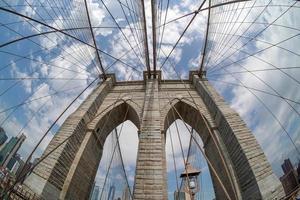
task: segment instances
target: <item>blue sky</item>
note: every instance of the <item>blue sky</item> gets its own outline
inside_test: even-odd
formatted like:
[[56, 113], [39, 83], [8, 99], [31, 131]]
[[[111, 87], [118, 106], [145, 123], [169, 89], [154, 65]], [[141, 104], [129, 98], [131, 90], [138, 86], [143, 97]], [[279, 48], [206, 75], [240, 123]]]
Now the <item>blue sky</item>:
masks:
[[[300, 148], [300, 117], [300, 92], [299, 48], [300, 42], [299, 4], [292, 0], [282, 1], [257, 0], [218, 8], [212, 11], [208, 48], [208, 53], [205, 59], [205, 68], [208, 72], [208, 79], [229, 104], [239, 113], [253, 132], [263, 149], [277, 176], [283, 175], [280, 166], [284, 159], [290, 157], [294, 164], [300, 159], [288, 136], [289, 135], [297, 147]], [[10, 136], [14, 136], [21, 132], [29, 136], [21, 150], [22, 157], [26, 157], [37, 141], [62, 111], [83, 88], [97, 76], [97, 60], [93, 49], [80, 42], [58, 33], [53, 33], [36, 37], [0, 48], [0, 123]], [[0, 5], [11, 10], [15, 10], [23, 14], [39, 20], [59, 29], [84, 27], [88, 26], [85, 11], [82, 3], [66, 3], [67, 1], [38, 2], [33, 0], [25, 2], [20, 0], [12, 2], [2, 0]], [[164, 77], [170, 79], [178, 79], [177, 73], [183, 78], [187, 78], [189, 70], [198, 68], [205, 34], [207, 12], [201, 12], [192, 24], [163, 68]], [[107, 28], [107, 26], [117, 27], [100, 1], [89, 0], [90, 15], [95, 34], [98, 48], [116, 57], [123, 55], [130, 47], [120, 31], [115, 28]], [[52, 30], [33, 21], [29, 21], [0, 10], [0, 45], [20, 37]], [[121, 63], [114, 64], [107, 72], [116, 73], [118, 80], [141, 79], [144, 61], [141, 56], [142, 64], [135, 54], [131, 51], [121, 59], [136, 68], [138, 72]], [[161, 50], [168, 54], [192, 16], [189, 16], [166, 26]], [[202, 1], [198, 0], [177, 1], [170, 1], [167, 21], [196, 10]], [[121, 30], [134, 45], [134, 39], [120, 7], [117, 1], [105, 1], [120, 26], [125, 28]], [[39, 156], [66, 117], [78, 106], [91, 90], [90, 88], [65, 114], [40, 146], [35, 156]], [[85, 42], [92, 45], [89, 30], [68, 31], [69, 34], [79, 37]], [[152, 43], [150, 3], [146, 0], [146, 9], [149, 44]], [[101, 59], [106, 69], [114, 60], [101, 52]], [[130, 173], [134, 172], [135, 159], [125, 158]], [[131, 124], [125, 124], [124, 134], [135, 129]], [[159, 67], [166, 57], [161, 52], [158, 62]], [[23, 78], [25, 77], [37, 78], [24, 80], [6, 80], [10, 78]], [[203, 175], [205, 182], [209, 182], [209, 171]], [[173, 169], [168, 166], [171, 184]], [[250, 90], [237, 86], [237, 84], [256, 89]], [[14, 106], [24, 102], [28, 102], [15, 109]], [[166, 1], [163, 0], [163, 10], [165, 14]], [[211, 186], [208, 190], [211, 198], [213, 193]], [[73, 5], [68, 10], [58, 9]], [[125, 154], [135, 149], [126, 149]], [[268, 95], [257, 90], [267, 91]], [[167, 146], [167, 155], [171, 154]], [[180, 131], [185, 132], [184, 125]], [[148, 51], [152, 52], [151, 44]], [[174, 64], [177, 72], [172, 69]], [[288, 99], [279, 98], [274, 96], [280, 96]], [[214, 5], [220, 1], [213, 1]], [[130, 22], [133, 27], [135, 21]]]

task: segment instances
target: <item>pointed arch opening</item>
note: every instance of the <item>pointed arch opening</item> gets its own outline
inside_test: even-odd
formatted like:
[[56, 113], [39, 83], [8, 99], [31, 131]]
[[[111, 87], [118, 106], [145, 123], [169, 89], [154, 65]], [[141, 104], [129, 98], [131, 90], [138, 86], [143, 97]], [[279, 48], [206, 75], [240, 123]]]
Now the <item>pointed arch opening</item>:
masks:
[[[185, 187], [184, 183], [179, 175], [185, 171], [184, 163], [188, 162], [194, 168], [201, 172], [197, 178], [197, 183], [199, 190], [194, 197], [194, 199], [215, 199], [215, 194], [210, 173], [209, 168], [205, 159], [200, 151], [192, 140], [190, 133], [185, 126], [187, 126], [191, 129], [193, 128], [180, 119], [177, 119], [171, 124], [166, 131], [166, 158], [167, 168], [168, 190], [168, 199], [173, 199], [176, 192], [179, 191], [186, 191], [186, 193], [181, 192], [181, 195], [189, 195]], [[198, 133], [193, 130], [194, 137], [201, 146], [203, 146], [203, 143]]]
[[91, 199], [119, 199], [117, 198], [126, 199], [132, 199], [132, 195], [134, 182], [134, 178], [136, 166], [137, 153], [138, 145], [138, 130], [136, 126], [129, 119], [115, 128], [107, 137], [104, 144], [102, 154], [94, 182], [93, 188], [90, 193]]
[[[218, 135], [213, 134], [214, 139], [217, 140], [217, 144], [213, 141], [212, 136], [210, 131], [213, 129], [213, 122], [210, 118], [209, 114], [203, 113], [200, 114], [199, 110], [194, 106], [192, 102], [183, 99], [179, 100], [175, 98], [171, 105], [169, 105], [169, 109], [165, 116], [164, 121], [164, 128], [165, 132], [172, 127], [175, 122], [180, 121], [184, 126], [183, 130], [187, 131], [188, 129], [189, 139], [191, 134], [195, 134], [197, 136], [193, 138], [199, 138], [198, 146], [202, 140], [202, 143], [206, 159], [206, 163], [209, 162], [211, 166], [208, 166], [209, 171], [213, 185], [215, 195], [217, 199], [226, 197], [225, 191], [230, 195], [234, 200], [238, 194], [239, 189], [237, 188], [236, 177], [232, 169], [227, 169], [231, 166], [227, 163], [231, 161], [224, 161], [224, 156], [227, 156], [225, 151], [226, 151], [223, 144]], [[198, 151], [195, 156], [201, 157], [201, 151]], [[196, 139], [192, 139], [193, 142]]]
[[[93, 191], [98, 190], [97, 194], [111, 198], [112, 197], [116, 198], [124, 196], [130, 197], [132, 193], [133, 180], [132, 175], [135, 171], [135, 162], [131, 162], [128, 157], [124, 155], [130, 151], [131, 156], [136, 155], [138, 139], [137, 132], [140, 125], [139, 115], [134, 107], [135, 103], [122, 100], [104, 107], [100, 107], [98, 113], [92, 122], [88, 126], [87, 132], [83, 142], [80, 148], [81, 154], [75, 155], [79, 158], [73, 163], [74, 171], [68, 174], [70, 181], [69, 183], [64, 185], [66, 192], [64, 198], [73, 199], [74, 194], [77, 200], [80, 195], [81, 199], [87, 199], [93, 196]], [[105, 182], [104, 189], [101, 188], [101, 180], [95, 183], [97, 172], [98, 171], [98, 176]], [[104, 166], [101, 171], [101, 161], [108, 165], [109, 169]], [[125, 152], [121, 149], [129, 146], [133, 148], [125, 149]], [[115, 176], [106, 176], [111, 173]], [[133, 140], [127, 140], [130, 136]], [[110, 180], [104, 177], [114, 178]], [[81, 182], [83, 184], [72, 184]], [[127, 165], [129, 161], [131, 164]]]

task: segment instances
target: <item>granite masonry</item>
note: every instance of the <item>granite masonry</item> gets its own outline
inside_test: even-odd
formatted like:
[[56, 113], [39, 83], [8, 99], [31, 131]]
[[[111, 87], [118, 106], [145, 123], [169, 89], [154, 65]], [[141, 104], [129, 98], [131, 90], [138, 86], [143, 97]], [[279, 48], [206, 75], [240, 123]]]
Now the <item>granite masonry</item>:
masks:
[[167, 199], [167, 182], [165, 148], [166, 129], [177, 119], [182, 119], [199, 133], [203, 141], [205, 152], [217, 174], [210, 170], [217, 199], [227, 199], [222, 186], [223, 184], [231, 199], [280, 199], [283, 195], [283, 189], [278, 179], [274, 174], [261, 148], [253, 135], [241, 118], [234, 110], [230, 108], [204, 77], [200, 78], [195, 72], [190, 72], [190, 80], [161, 80], [159, 71], [155, 80], [152, 75], [150, 79], [145, 72], [143, 81], [121, 82], [116, 82], [114, 75], [108, 75], [107, 79], [96, 88], [79, 107], [76, 111], [67, 118], [46, 149], [44, 155], [51, 151], [64, 141], [59, 147], [39, 165], [24, 182], [33, 192], [45, 199], [68, 199], [77, 200], [88, 199], [101, 157], [105, 140], [111, 131], [125, 120], [131, 120], [138, 128], [139, 142], [134, 191], [133, 192], [134, 199]]

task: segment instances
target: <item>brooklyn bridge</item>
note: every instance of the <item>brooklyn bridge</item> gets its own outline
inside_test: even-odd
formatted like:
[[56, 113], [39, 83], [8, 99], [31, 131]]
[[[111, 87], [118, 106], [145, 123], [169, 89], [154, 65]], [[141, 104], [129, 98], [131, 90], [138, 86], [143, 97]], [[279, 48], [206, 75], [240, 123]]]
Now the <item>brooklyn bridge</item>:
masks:
[[0, 7], [0, 160], [0, 199], [57, 200], [87, 200], [173, 199], [177, 200], [212, 199], [300, 199], [300, 26], [300, 3], [296, 0], [71, 0], [1, 0]]

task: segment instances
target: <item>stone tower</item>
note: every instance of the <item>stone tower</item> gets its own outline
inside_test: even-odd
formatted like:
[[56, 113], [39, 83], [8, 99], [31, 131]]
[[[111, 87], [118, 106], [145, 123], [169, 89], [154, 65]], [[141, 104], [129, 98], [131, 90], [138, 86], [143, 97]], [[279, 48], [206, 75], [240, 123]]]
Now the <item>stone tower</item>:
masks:
[[102, 154], [104, 142], [109, 133], [126, 119], [132, 121], [138, 129], [139, 142], [134, 191], [134, 199], [167, 199], [167, 183], [165, 149], [165, 132], [175, 119], [181, 119], [195, 129], [201, 136], [206, 154], [218, 176], [210, 170], [217, 199], [227, 199], [219, 181], [224, 185], [231, 199], [279, 199], [283, 194], [283, 189], [255, 138], [238, 114], [228, 106], [212, 87], [205, 78], [201, 78], [195, 73], [191, 72], [189, 80], [161, 80], [159, 71], [156, 78], [149, 78], [145, 72], [143, 81], [121, 82], [116, 82], [114, 75], [111, 75], [91, 93], [78, 109], [67, 118], [44, 152], [45, 154], [51, 151], [60, 143], [65, 140], [63, 144], [41, 163], [26, 180], [24, 184], [31, 188], [35, 193], [47, 199], [87, 199], [95, 177]]

